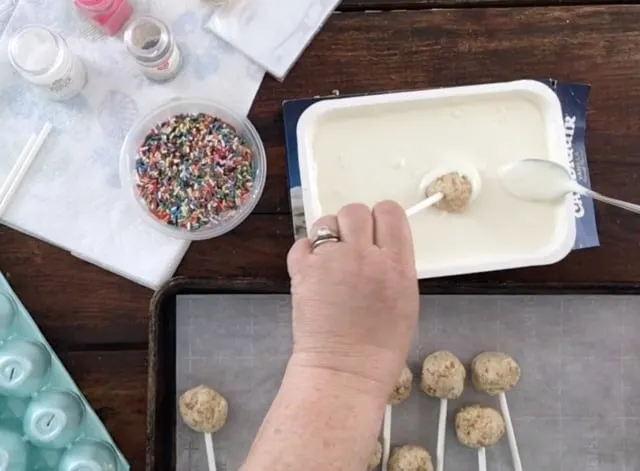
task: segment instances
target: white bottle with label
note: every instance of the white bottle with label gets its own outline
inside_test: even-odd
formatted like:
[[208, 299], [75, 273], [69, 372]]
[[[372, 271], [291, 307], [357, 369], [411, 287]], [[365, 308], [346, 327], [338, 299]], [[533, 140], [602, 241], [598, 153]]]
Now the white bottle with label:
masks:
[[173, 36], [166, 25], [161, 21], [151, 17], [140, 17], [130, 23], [124, 34], [124, 41], [128, 50], [136, 60], [143, 74], [154, 81], [166, 81], [175, 77], [181, 69], [182, 59], [180, 51]]
[[16, 33], [10, 41], [8, 50], [9, 60], [18, 73], [28, 81], [39, 88], [48, 98], [59, 101], [71, 99], [78, 94], [85, 86], [87, 79], [86, 69], [81, 59], [70, 50], [62, 37], [58, 34], [43, 26], [27, 26]]

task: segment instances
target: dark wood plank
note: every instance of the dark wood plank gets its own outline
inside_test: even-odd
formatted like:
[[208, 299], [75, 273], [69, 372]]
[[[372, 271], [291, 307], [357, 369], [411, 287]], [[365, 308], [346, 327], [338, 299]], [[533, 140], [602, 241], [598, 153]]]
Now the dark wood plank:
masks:
[[[625, 219], [621, 210], [604, 206], [597, 206], [601, 227], [602, 247], [575, 252], [562, 262], [553, 266], [498, 272], [423, 282], [423, 288], [452, 286], [467, 282], [486, 284], [559, 283], [571, 284], [588, 283], [640, 283], [640, 265], [635, 258], [629, 256], [629, 250], [637, 251], [640, 228], [640, 218]], [[215, 240], [194, 243], [178, 270], [178, 274], [197, 277], [260, 279], [271, 279], [287, 282], [286, 254], [292, 243], [293, 237], [289, 215], [252, 215], [247, 221], [231, 233]], [[126, 300], [143, 298], [147, 302], [147, 296], [120, 297], [114, 292], [112, 296], [82, 300], [89, 314], [83, 318], [81, 310], [70, 315], [62, 300], [55, 302], [55, 309], [36, 315], [46, 326], [45, 331], [70, 335], [59, 345], [64, 348], [78, 342], [77, 329], [70, 329], [69, 325], [79, 326], [85, 337], [81, 342], [85, 344], [102, 344], [123, 341], [145, 343], [147, 315], [146, 305], [136, 310], [137, 302], [126, 307], [115, 307]], [[45, 295], [56, 295], [44, 284]], [[90, 326], [92, 317], [96, 326]]]
[[146, 372], [146, 351], [122, 351], [120, 352], [90, 352], [61, 354], [61, 359], [92, 406], [106, 426], [115, 441], [130, 463], [133, 471], [144, 469], [146, 428], [146, 393], [147, 387]]
[[341, 11], [375, 10], [384, 9], [411, 9], [432, 8], [444, 5], [449, 6], [482, 4], [485, 0], [342, 0], [338, 8]]
[[348, 12], [355, 11], [378, 10], [409, 10], [437, 8], [504, 7], [558, 6], [561, 5], [581, 5], [604, 4], [618, 4], [633, 3], [632, 1], [626, 0], [619, 1], [607, 0], [343, 0], [339, 6], [339, 10]]
[[[60, 260], [59, 267], [68, 268], [66, 283], [75, 287], [75, 293], [70, 293], [56, 281], [56, 274], [48, 272], [45, 265], [31, 270], [31, 277], [23, 279], [11, 276], [14, 287], [34, 316], [54, 347], [61, 350], [89, 347], [95, 348], [107, 344], [145, 345], [147, 334], [148, 302], [151, 292], [86, 265], [40, 242], [33, 242], [51, 261]], [[640, 264], [628, 253], [638, 251], [638, 236], [640, 229], [640, 218], [625, 218], [620, 210], [599, 205], [598, 209], [603, 247], [576, 252], [559, 264], [553, 266], [500, 272], [449, 279], [422, 282], [423, 290], [446, 290], [463, 283], [497, 284], [544, 283], [549, 282], [569, 284], [588, 283], [638, 283], [640, 279]], [[216, 240], [194, 243], [178, 270], [178, 274], [199, 277], [262, 279], [274, 279], [286, 285], [287, 279], [285, 259], [293, 238], [289, 215], [253, 215], [235, 231]], [[11, 241], [16, 244], [32, 241], [17, 233]], [[0, 261], [4, 266], [13, 263], [7, 252], [3, 252]]]
[[[470, 283], [487, 285], [560, 283], [565, 284], [622, 283], [640, 283], [640, 264], [635, 256], [629, 254], [638, 252], [638, 235], [640, 231], [640, 218], [625, 218], [621, 210], [599, 205], [598, 211], [601, 227], [602, 247], [574, 252], [561, 263], [551, 266], [498, 272], [422, 282], [423, 290], [452, 288], [463, 283]], [[276, 216], [255, 215], [231, 234], [216, 241], [203, 242], [192, 246], [178, 272], [183, 275], [206, 277], [255, 278], [286, 280], [286, 254], [292, 242], [292, 231], [289, 216]], [[224, 258], [224, 267], [220, 266], [220, 246], [229, 255]]]
[[0, 264], [6, 277], [53, 347], [59, 350], [76, 349], [90, 344], [97, 345], [109, 343], [146, 343], [148, 302], [151, 296], [151, 291], [85, 262], [56, 247], [4, 227], [0, 227]]

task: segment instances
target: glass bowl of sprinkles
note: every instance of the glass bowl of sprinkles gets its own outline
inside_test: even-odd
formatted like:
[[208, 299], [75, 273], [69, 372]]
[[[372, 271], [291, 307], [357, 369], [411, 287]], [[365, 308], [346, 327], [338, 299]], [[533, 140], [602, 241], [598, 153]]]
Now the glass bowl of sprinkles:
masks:
[[245, 220], [255, 207], [263, 192], [266, 179], [266, 153], [262, 142], [255, 128], [248, 120], [207, 99], [192, 98], [169, 101], [136, 122], [125, 139], [120, 155], [120, 176], [123, 186], [145, 219], [168, 236], [188, 240], [202, 240], [217, 237], [232, 230]]

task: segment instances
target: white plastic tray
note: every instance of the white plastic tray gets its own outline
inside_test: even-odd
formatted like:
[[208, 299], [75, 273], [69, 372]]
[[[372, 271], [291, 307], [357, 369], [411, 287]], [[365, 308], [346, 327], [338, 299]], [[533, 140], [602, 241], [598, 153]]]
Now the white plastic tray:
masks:
[[[531, 80], [511, 82], [365, 96], [322, 101], [311, 106], [303, 113], [297, 127], [298, 149], [303, 202], [307, 231], [323, 213], [318, 193], [316, 160], [322, 156], [314, 156], [313, 138], [319, 122], [339, 110], [356, 110], [360, 107], [366, 117], [366, 109], [374, 106], [377, 113], [384, 112], [384, 106], [405, 103], [416, 105], [450, 100], [456, 103], [464, 102], [466, 98], [473, 99], [498, 97], [513, 93], [522, 94], [539, 109], [546, 129], [547, 158], [568, 167], [569, 162], [565, 139], [561, 105], [556, 95], [544, 84]], [[419, 279], [492, 271], [522, 267], [553, 264], [564, 258], [571, 251], [576, 235], [575, 219], [573, 215], [572, 200], [570, 194], [554, 213], [555, 225], [552, 240], [546, 246], [533, 250], [524, 250], [520, 253], [473, 260], [455, 260], [450, 263], [433, 266], [428, 261], [417, 258], [416, 263]], [[359, 178], [367, 178], [365, 173]]]

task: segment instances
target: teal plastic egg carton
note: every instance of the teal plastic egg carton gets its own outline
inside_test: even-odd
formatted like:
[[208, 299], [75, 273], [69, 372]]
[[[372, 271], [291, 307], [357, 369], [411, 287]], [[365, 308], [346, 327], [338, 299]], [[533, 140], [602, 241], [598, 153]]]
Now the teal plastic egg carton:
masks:
[[130, 467], [94, 411], [80, 391], [4, 277], [0, 275], [0, 471], [128, 471]]

